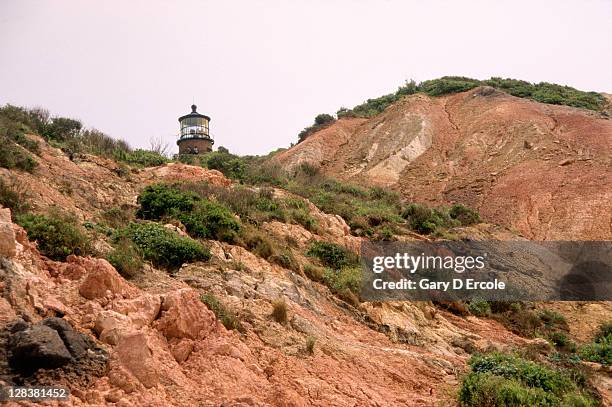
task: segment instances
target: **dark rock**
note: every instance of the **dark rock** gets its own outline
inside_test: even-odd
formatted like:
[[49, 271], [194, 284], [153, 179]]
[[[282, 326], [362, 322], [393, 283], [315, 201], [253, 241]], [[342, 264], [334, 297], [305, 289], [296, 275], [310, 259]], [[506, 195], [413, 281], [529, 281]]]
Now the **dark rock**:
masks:
[[83, 335], [74, 330], [72, 326], [64, 319], [55, 317], [42, 319], [42, 324], [56, 331], [64, 342], [64, 344], [74, 358], [79, 359], [85, 355], [89, 347], [85, 341]]
[[9, 355], [9, 363], [13, 369], [20, 371], [33, 372], [41, 368], [56, 368], [64, 365], [72, 360], [71, 355], [58, 333], [58, 332], [44, 325], [34, 325], [29, 328], [15, 333], [9, 337], [8, 345]]
[[18, 318], [10, 323], [8, 329], [10, 333], [14, 333], [19, 332], [25, 330], [29, 327], [29, 324], [22, 319]]

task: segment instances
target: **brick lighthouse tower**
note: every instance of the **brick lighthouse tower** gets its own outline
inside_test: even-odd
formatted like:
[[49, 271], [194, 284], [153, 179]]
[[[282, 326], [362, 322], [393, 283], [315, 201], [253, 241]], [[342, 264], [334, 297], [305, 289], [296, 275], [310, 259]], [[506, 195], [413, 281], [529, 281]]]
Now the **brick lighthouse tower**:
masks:
[[177, 143], [179, 147], [179, 155], [188, 154], [200, 154], [212, 151], [214, 141], [209, 134], [209, 127], [210, 117], [196, 112], [197, 107], [195, 104], [191, 106], [192, 112], [177, 119], [180, 124], [180, 135]]

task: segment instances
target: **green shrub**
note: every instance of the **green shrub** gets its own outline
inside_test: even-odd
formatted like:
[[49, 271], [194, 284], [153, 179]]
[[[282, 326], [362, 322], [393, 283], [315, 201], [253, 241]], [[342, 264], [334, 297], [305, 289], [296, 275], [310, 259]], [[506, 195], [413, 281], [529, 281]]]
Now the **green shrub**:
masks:
[[586, 345], [580, 348], [579, 353], [580, 357], [584, 360], [600, 363], [604, 365], [612, 365], [612, 323], [607, 322], [601, 325], [594, 338], [594, 342]]
[[463, 77], [444, 77], [437, 79], [424, 81], [419, 86], [420, 90], [431, 96], [438, 96], [451, 93], [459, 93], [476, 87], [480, 85], [480, 81]]
[[612, 322], [606, 322], [602, 324], [601, 324], [595, 336], [594, 341], [597, 342], [610, 337], [612, 336]]
[[402, 213], [402, 217], [406, 220], [410, 228], [422, 234], [430, 234], [445, 228], [453, 227], [458, 225], [459, 221], [451, 218], [447, 211], [442, 208], [435, 209], [431, 209], [419, 204], [414, 203], [407, 206]]
[[194, 237], [214, 239], [222, 241], [232, 242], [236, 240], [237, 235], [240, 230], [240, 224], [229, 210], [225, 207], [217, 203], [208, 201], [198, 201], [191, 211], [180, 214], [178, 217], [185, 226], [189, 234]]
[[83, 127], [81, 122], [74, 119], [63, 117], [54, 117], [44, 128], [42, 135], [47, 139], [59, 141], [66, 141], [75, 138], [79, 135], [82, 128]]
[[302, 226], [307, 230], [316, 233], [318, 230], [318, 223], [315, 218], [311, 216], [309, 211], [305, 209], [294, 209], [289, 212], [289, 216], [292, 221]]
[[605, 365], [612, 365], [612, 337], [608, 337], [607, 339], [604, 339], [598, 342], [587, 344], [580, 348], [579, 353], [580, 358], [584, 360], [592, 362], [596, 362]]
[[557, 406], [579, 405], [590, 406], [597, 405], [596, 401], [570, 377], [560, 370], [548, 367], [511, 355], [500, 353], [493, 353], [486, 355], [474, 355], [468, 363], [472, 370], [463, 380], [459, 395], [459, 401], [461, 406], [529, 406], [534, 405]]
[[33, 172], [38, 164], [34, 158], [20, 147], [13, 141], [4, 136], [0, 136], [0, 144], [3, 146], [0, 149], [0, 167], [11, 169], [15, 168], [29, 172]]
[[169, 161], [166, 157], [157, 152], [146, 150], [141, 149], [137, 149], [133, 151], [119, 150], [114, 151], [115, 159], [118, 161], [122, 161], [132, 165], [143, 167], [150, 167], [163, 165]]
[[449, 212], [449, 216], [453, 219], [459, 221], [462, 226], [466, 226], [478, 223], [480, 222], [480, 217], [478, 213], [472, 209], [465, 206], [461, 204], [455, 204], [450, 208]]
[[215, 315], [218, 320], [224, 325], [226, 329], [233, 330], [244, 331], [240, 321], [235, 313], [229, 311], [219, 300], [216, 296], [211, 293], [206, 293], [201, 296], [201, 300]]
[[107, 257], [107, 259], [111, 265], [113, 265], [120, 275], [127, 279], [130, 279], [136, 276], [142, 269], [143, 265], [143, 261], [140, 253], [134, 245], [130, 241], [122, 240], [112, 252]]
[[480, 317], [485, 317], [491, 315], [491, 308], [489, 302], [485, 300], [476, 299], [470, 301], [468, 306], [469, 311], [474, 315]]
[[226, 177], [240, 181], [244, 181], [246, 176], [246, 163], [244, 159], [236, 155], [232, 154], [226, 149], [219, 147], [218, 151], [209, 153], [204, 156], [201, 165], [207, 168], [217, 170], [223, 173]]
[[542, 321], [546, 327], [566, 327], [567, 325], [566, 318], [561, 314], [559, 312], [547, 309], [545, 309], [538, 312], [538, 316]]
[[526, 304], [515, 302], [506, 302], [494, 301], [490, 303], [492, 311], [491, 317], [497, 320], [513, 332], [524, 337], [548, 337], [555, 332], [567, 332], [569, 328], [563, 315], [551, 310], [533, 310], [528, 308]]
[[308, 127], [304, 128], [298, 135], [298, 143], [303, 141], [311, 135], [316, 132], [328, 126], [337, 120], [332, 116], [328, 114], [320, 114], [315, 117], [314, 124]]
[[182, 237], [177, 234], [158, 224], [152, 223], [133, 223], [119, 232], [115, 238], [117, 242], [124, 238], [131, 240], [138, 248], [142, 254], [144, 259], [152, 262], [153, 265], [171, 270], [177, 270], [185, 263], [197, 261], [208, 261], [211, 257], [210, 251], [198, 242], [186, 237]]
[[134, 214], [132, 210], [127, 206], [123, 207], [117, 207], [111, 208], [107, 210], [102, 213], [102, 218], [104, 222], [109, 226], [113, 228], [119, 228], [124, 226], [130, 223], [134, 219]]
[[326, 269], [323, 273], [323, 281], [331, 290], [334, 293], [344, 300], [357, 307], [359, 303], [359, 294], [362, 283], [362, 275], [361, 268], [357, 266], [352, 267], [344, 267], [338, 270]]
[[270, 257], [270, 261], [279, 265], [284, 268], [291, 270], [295, 272], [300, 272], [300, 267], [297, 261], [290, 250], [287, 249], [282, 252], [278, 254], [274, 255]]
[[311, 245], [307, 253], [308, 256], [314, 257], [319, 259], [321, 263], [336, 270], [342, 269], [347, 266], [352, 266], [357, 264], [358, 262], [357, 256], [343, 247], [333, 243], [322, 241], [314, 241]]
[[553, 345], [557, 348], [564, 351], [570, 352], [572, 353], [576, 351], [576, 344], [570, 340], [565, 332], [556, 331], [551, 333], [548, 338]]
[[164, 217], [176, 217], [181, 213], [191, 211], [194, 207], [195, 203], [201, 199], [195, 193], [183, 192], [171, 186], [164, 184], [148, 185], [140, 194], [137, 201], [140, 206], [136, 214], [140, 219], [158, 220]]
[[57, 212], [54, 212], [48, 215], [42, 215], [26, 214], [17, 216], [16, 221], [27, 231], [29, 240], [38, 242], [38, 249], [46, 256], [54, 260], [64, 261], [68, 255], [73, 254], [81, 256], [91, 254], [93, 251], [91, 244], [82, 227], [78, 224], [75, 217]]
[[10, 185], [0, 178], [0, 205], [7, 208], [11, 209], [13, 217], [17, 215], [22, 214], [28, 211], [30, 207], [29, 201], [25, 192], [22, 188], [21, 189], [15, 181]]

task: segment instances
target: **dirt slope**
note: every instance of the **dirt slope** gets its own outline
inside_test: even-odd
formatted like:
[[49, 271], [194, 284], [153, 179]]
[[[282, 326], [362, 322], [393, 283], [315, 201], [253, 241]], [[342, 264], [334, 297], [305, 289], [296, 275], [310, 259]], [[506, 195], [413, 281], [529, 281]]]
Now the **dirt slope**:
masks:
[[406, 97], [371, 119], [342, 119], [290, 149], [273, 158], [288, 170], [303, 162], [309, 162], [322, 168], [325, 173], [357, 182], [390, 186], [400, 191], [410, 201], [437, 204], [460, 202], [477, 208], [487, 221], [507, 226], [529, 239], [610, 239], [612, 235], [612, 120], [605, 115], [571, 107], [550, 105], [514, 97], [488, 87], [481, 87], [463, 93], [437, 98], [420, 95]]
[[[415, 405], [430, 406], [453, 403], [454, 393], [469, 354], [475, 350], [515, 348], [531, 342], [512, 334], [495, 321], [458, 317], [426, 303], [365, 303], [355, 309], [332, 295], [327, 287], [263, 259], [237, 246], [208, 241], [214, 256], [210, 262], [185, 265], [174, 277], [147, 266], [146, 273], [128, 283], [105, 260], [70, 256], [65, 263], [52, 261], [41, 255], [22, 228], [12, 223], [8, 209], [0, 209], [0, 345], [0, 382], [61, 384], [70, 387], [73, 396], [61, 406], [246, 406], [294, 406]], [[94, 219], [111, 206], [134, 204], [139, 190], [149, 183], [177, 179], [206, 181], [231, 188], [230, 181], [217, 172], [185, 165], [172, 164], [125, 174], [112, 162], [89, 156], [70, 161], [59, 151], [41, 142], [43, 150], [36, 175], [1, 170], [2, 179], [22, 186], [38, 211], [55, 205], [78, 214], [83, 219]], [[39, 325], [44, 318], [59, 316], [96, 345], [98, 359], [73, 366], [42, 371], [32, 378], [18, 378], [6, 365], [6, 339], [19, 317], [29, 325]], [[355, 248], [359, 243], [341, 218], [323, 213], [310, 203], [310, 212], [322, 227], [317, 236], [297, 225], [272, 222], [262, 225], [270, 233], [284, 238], [291, 237], [303, 254], [310, 239], [324, 239]], [[240, 317], [244, 331], [228, 331], [198, 298], [203, 292], [213, 292]], [[270, 317], [274, 300], [285, 297], [289, 312], [287, 324], [279, 324]], [[308, 337], [317, 338], [313, 355], [305, 351]], [[489, 231], [484, 227], [473, 232], [495, 237], [495, 228]]]

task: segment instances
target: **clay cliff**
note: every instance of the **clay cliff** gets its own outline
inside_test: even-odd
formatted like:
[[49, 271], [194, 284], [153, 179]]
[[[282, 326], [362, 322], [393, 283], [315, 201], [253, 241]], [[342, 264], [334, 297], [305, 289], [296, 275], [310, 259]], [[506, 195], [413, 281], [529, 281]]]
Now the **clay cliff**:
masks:
[[535, 240], [592, 239], [609, 239], [612, 234], [612, 121], [607, 114], [571, 107], [545, 104], [512, 96], [490, 87], [480, 87], [461, 93], [437, 97], [420, 94], [404, 97], [372, 118], [343, 118], [313, 134], [304, 141], [274, 157], [285, 169], [292, 170], [304, 162], [320, 167], [325, 174], [356, 182], [389, 186], [399, 191], [409, 201], [437, 205], [459, 202], [477, 209], [488, 222], [505, 225], [524, 237]]
[[[362, 238], [353, 235], [342, 217], [324, 212], [303, 198], [276, 187], [271, 194], [278, 199], [295, 199], [319, 227], [310, 229], [282, 219], [268, 220], [258, 226], [261, 232], [280, 243], [295, 256], [296, 264], [282, 264], [242, 245], [207, 239], [198, 239], [212, 254], [210, 260], [186, 263], [171, 272], [147, 264], [127, 281], [104, 257], [112, 250], [110, 238], [94, 227], [90, 232], [96, 253], [89, 256], [71, 255], [59, 262], [46, 257], [6, 207], [0, 209], [0, 384], [61, 385], [71, 389], [70, 399], [46, 404], [61, 406], [422, 406], [455, 405], [458, 386], [468, 368], [466, 362], [475, 352], [529, 350], [540, 356], [552, 351], [550, 343], [542, 338], [525, 338], [497, 319], [476, 317], [462, 304], [435, 304], [431, 302], [351, 302], [308, 274], [306, 252], [312, 241], [326, 241], [356, 251]], [[545, 196], [556, 173], [567, 186], [586, 188], [582, 193], [557, 204], [585, 201], [592, 213], [609, 208], [608, 191], [589, 189], [586, 179], [603, 186], [610, 174], [602, 173], [609, 144], [608, 121], [579, 111], [525, 103], [517, 113], [515, 99], [483, 90], [436, 100], [419, 96], [406, 99], [375, 119], [342, 120], [277, 158], [287, 165], [296, 165], [301, 157], [321, 164], [324, 170], [351, 179], [367, 174], [382, 183], [395, 185], [411, 197], [430, 194], [434, 202], [460, 198], [476, 203], [487, 217], [515, 220], [514, 211], [505, 212], [501, 192], [511, 188], [515, 200], [526, 194], [558, 199], [564, 188]], [[217, 171], [175, 162], [152, 168], [124, 168], [111, 160], [85, 154], [72, 158], [35, 136], [27, 135], [41, 144], [36, 172], [0, 169], [0, 179], [28, 197], [34, 213], [46, 213], [54, 207], [75, 214], [81, 223], [95, 224], [111, 206], [136, 212], [138, 196], [147, 185], [163, 182], [192, 182], [229, 191], [241, 187]], [[599, 324], [611, 318], [609, 303], [569, 304], [536, 304], [534, 309], [553, 307], [568, 318], [567, 334], [575, 341], [588, 342]], [[510, 230], [490, 223], [480, 223], [457, 231], [462, 236], [481, 239], [520, 239]], [[592, 238], [608, 232], [604, 221], [593, 225], [591, 229], [579, 229], [576, 221], [556, 232], [537, 220], [527, 220], [530, 232], [561, 234], [576, 230]], [[605, 403], [610, 401], [611, 376], [598, 364], [591, 384]], [[528, 165], [551, 176], [537, 188], [522, 184], [512, 189], [512, 183], [527, 175]], [[521, 134], [520, 138], [485, 130], [492, 117]], [[543, 117], [547, 108], [558, 122], [516, 123], [513, 115]], [[520, 213], [543, 214], [546, 204], [536, 201]], [[588, 130], [593, 135], [587, 150], [573, 151]], [[183, 224], [163, 225], [177, 235], [186, 236]], [[491, 182], [478, 184], [476, 171], [488, 172]], [[202, 299], [213, 294], [227, 314], [218, 313], [219, 306]], [[566, 214], [559, 209], [549, 214], [555, 222]], [[410, 186], [409, 179], [420, 174], [423, 180]], [[21, 371], [19, 366], [37, 366], [36, 371]], [[281, 300], [283, 317], [274, 317]], [[472, 182], [460, 188], [461, 176]], [[502, 140], [490, 146], [494, 133]], [[485, 113], [477, 113], [484, 105], [492, 107]], [[567, 155], [576, 159], [561, 166]], [[427, 239], [413, 232], [408, 238]], [[7, 405], [34, 405], [31, 401]], [[575, 208], [574, 216], [580, 216], [582, 208]]]

